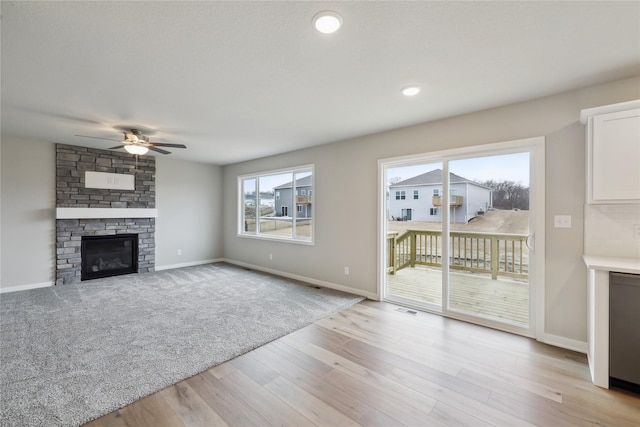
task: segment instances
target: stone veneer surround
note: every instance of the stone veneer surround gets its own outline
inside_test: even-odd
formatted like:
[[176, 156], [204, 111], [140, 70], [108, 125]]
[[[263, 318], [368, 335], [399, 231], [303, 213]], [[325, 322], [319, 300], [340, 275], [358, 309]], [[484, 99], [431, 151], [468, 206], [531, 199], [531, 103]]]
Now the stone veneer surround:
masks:
[[[56, 144], [56, 207], [85, 208], [155, 208], [155, 158], [149, 156], [136, 158], [130, 154], [61, 144]], [[79, 282], [81, 277], [81, 244], [82, 236], [129, 234], [138, 234], [138, 272], [149, 272], [155, 269], [155, 218], [113, 218], [85, 219], [56, 219], [56, 285]], [[135, 190], [117, 190], [84, 188], [84, 175], [87, 170], [92, 171], [135, 175]]]

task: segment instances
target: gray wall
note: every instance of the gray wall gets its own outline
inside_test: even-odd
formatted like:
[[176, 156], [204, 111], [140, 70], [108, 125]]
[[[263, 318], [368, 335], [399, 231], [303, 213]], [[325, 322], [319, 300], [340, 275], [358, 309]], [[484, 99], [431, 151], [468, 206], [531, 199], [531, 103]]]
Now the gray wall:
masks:
[[[4, 288], [54, 283], [55, 274], [55, 144], [47, 142], [27, 140], [3, 136], [1, 144], [1, 233], [0, 286]], [[221, 220], [221, 167], [207, 164], [187, 162], [158, 157], [156, 165], [156, 204], [159, 214], [156, 224], [156, 269], [176, 265], [193, 264], [222, 257]], [[182, 249], [184, 255], [176, 256], [177, 249]]]
[[[223, 229], [225, 258], [351, 288], [365, 294], [375, 294], [377, 290], [377, 165], [378, 159], [540, 136], [546, 136], [546, 222], [545, 333], [568, 340], [586, 342], [586, 271], [581, 258], [583, 251], [583, 211], [585, 187], [585, 128], [578, 120], [581, 109], [640, 98], [640, 76], [526, 102], [414, 126], [224, 167]], [[315, 163], [315, 246], [306, 246], [237, 237], [237, 175], [301, 165]], [[552, 228], [554, 214], [567, 214], [573, 216], [573, 229]], [[359, 215], [344, 215], [344, 207], [357, 206]], [[350, 276], [343, 275], [344, 266], [350, 266]], [[271, 252], [274, 260], [268, 260]]]
[[54, 144], [44, 142], [3, 137], [0, 148], [2, 152], [0, 172], [2, 176], [1, 181], [1, 254], [1, 274], [0, 287], [10, 287], [24, 285], [35, 285], [55, 282], [55, 197], [55, 172], [56, 161]]
[[[205, 260], [219, 259], [223, 256], [222, 241], [222, 181], [221, 176], [222, 170], [220, 166], [182, 161], [158, 156], [156, 162], [156, 182], [158, 217], [156, 221], [156, 270], [171, 267], [200, 263]], [[182, 251], [182, 255], [177, 255], [178, 248]]]

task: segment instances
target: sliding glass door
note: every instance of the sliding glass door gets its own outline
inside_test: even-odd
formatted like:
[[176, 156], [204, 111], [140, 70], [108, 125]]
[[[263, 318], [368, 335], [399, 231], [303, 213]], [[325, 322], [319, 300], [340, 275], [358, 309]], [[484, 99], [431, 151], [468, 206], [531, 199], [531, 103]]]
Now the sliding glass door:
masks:
[[384, 219], [381, 224], [381, 254], [381, 293], [385, 300], [531, 336], [535, 335], [536, 300], [540, 292], [536, 280], [541, 279], [541, 250], [535, 250], [536, 234], [542, 237], [543, 215], [538, 213], [543, 201], [543, 138], [527, 140], [381, 161], [382, 210]]
[[387, 293], [389, 298], [406, 305], [416, 305], [441, 312], [442, 302], [442, 210], [433, 207], [432, 201], [438, 198], [442, 187], [442, 162], [424, 162], [419, 160], [413, 164], [404, 164], [386, 169], [386, 186], [385, 190], [388, 195], [386, 228], [387, 274]]
[[517, 153], [452, 160], [448, 162], [450, 180], [449, 219], [449, 237], [447, 310], [456, 313], [525, 328], [529, 327], [529, 298], [530, 290], [529, 271], [530, 217], [530, 156], [528, 150]]

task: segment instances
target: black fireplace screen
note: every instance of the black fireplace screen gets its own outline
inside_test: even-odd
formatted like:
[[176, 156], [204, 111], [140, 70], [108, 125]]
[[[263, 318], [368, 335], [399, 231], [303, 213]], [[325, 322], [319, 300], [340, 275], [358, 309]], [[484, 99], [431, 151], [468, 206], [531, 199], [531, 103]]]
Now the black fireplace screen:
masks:
[[138, 234], [122, 234], [120, 235], [98, 236], [83, 236], [81, 243], [81, 255], [82, 261], [81, 280], [86, 280], [98, 278], [132, 273], [136, 273], [138, 269]]

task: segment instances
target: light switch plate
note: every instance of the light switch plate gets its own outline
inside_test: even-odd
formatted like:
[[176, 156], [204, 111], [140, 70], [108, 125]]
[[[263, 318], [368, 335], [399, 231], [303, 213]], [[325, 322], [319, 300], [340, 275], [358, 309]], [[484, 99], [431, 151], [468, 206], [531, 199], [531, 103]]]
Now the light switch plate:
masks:
[[572, 219], [570, 215], [555, 215], [554, 218], [554, 227], [557, 228], [570, 228], [572, 227], [571, 223], [571, 219]]

